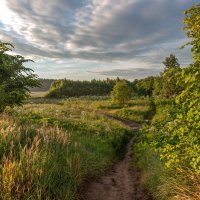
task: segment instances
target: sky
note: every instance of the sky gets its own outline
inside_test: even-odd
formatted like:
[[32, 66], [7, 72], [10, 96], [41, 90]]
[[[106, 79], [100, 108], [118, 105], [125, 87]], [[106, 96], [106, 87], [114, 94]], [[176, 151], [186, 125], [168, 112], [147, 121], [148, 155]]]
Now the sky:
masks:
[[158, 75], [164, 68], [162, 61], [171, 53], [176, 55], [182, 67], [184, 67], [191, 62], [191, 55], [189, 47], [180, 51], [180, 47], [188, 41], [182, 28], [183, 26], [182, 19], [184, 18], [183, 11], [198, 2], [194, 0], [50, 0], [46, 1], [38, 0], [0, 0], [0, 40], [3, 42], [10, 42], [15, 46], [14, 53], [19, 54], [27, 58], [33, 59], [34, 63], [27, 64], [42, 78], [64, 78], [76, 80], [84, 80], [114, 78], [118, 77], [131, 80], [143, 78], [152, 75]]

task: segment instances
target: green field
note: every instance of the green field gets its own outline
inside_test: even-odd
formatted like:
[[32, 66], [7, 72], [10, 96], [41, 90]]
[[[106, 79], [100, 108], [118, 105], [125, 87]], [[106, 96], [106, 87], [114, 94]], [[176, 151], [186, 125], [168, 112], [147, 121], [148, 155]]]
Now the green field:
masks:
[[[2, 183], [0, 184], [1, 194], [1, 199], [42, 199], [45, 195], [45, 199], [76, 199], [78, 188], [83, 184], [86, 179], [92, 176], [98, 176], [115, 161], [123, 157], [124, 151], [127, 143], [132, 135], [131, 131], [121, 123], [105, 117], [103, 113], [107, 112], [113, 114], [112, 112], [121, 110], [121, 108], [112, 109], [117, 105], [113, 105], [110, 100], [79, 99], [75, 98], [74, 99], [62, 100], [34, 99], [22, 107], [7, 110], [7, 114], [3, 114], [0, 121], [1, 137], [0, 143], [1, 175], [0, 173]], [[142, 106], [149, 110], [149, 100], [132, 100], [126, 108], [139, 112]], [[145, 120], [143, 113], [140, 117], [140, 121]]]

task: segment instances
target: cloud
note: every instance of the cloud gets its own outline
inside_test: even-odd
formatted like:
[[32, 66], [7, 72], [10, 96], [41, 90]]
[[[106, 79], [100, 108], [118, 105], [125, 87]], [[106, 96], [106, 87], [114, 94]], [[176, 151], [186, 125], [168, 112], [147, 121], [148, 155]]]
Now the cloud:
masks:
[[132, 60], [149, 63], [150, 65], [160, 63], [163, 58], [172, 52], [178, 54], [181, 59], [184, 58], [183, 63], [187, 63], [191, 56], [185, 51], [180, 52], [178, 48], [184, 43], [186, 38], [181, 30], [182, 25], [181, 21], [183, 17], [182, 11], [192, 6], [195, 0], [176, 0], [172, 1], [164, 0], [56, 0], [49, 0], [48, 3], [44, 1], [38, 0], [31, 1], [23, 0], [14, 1], [10, 0], [2, 0], [0, 10], [0, 40], [13, 43], [16, 47], [16, 52], [28, 56], [39, 59], [43, 58], [56, 59], [77, 59], [88, 60], [92, 62], [96, 62], [118, 63], [122, 61]]
[[160, 69], [158, 68], [128, 68], [126, 69], [116, 69], [101, 71], [89, 71], [87, 72], [92, 73], [104, 76], [105, 77], [118, 77], [127, 79], [131, 80], [138, 79], [153, 75], [159, 75], [160, 71]]

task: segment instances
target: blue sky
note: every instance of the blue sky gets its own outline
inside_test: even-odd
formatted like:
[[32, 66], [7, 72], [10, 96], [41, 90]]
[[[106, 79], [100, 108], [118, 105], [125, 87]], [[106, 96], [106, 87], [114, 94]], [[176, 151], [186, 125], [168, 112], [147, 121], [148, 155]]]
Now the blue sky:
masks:
[[47, 78], [61, 78], [87, 80], [95, 78], [100, 79], [120, 77], [132, 80], [145, 77], [149, 75], [158, 75], [163, 69], [162, 60], [171, 53], [175, 54], [183, 67], [191, 62], [191, 56], [189, 48], [180, 51], [179, 47], [187, 42], [187, 38], [181, 28], [183, 27], [182, 20], [184, 16], [182, 12], [198, 1], [191, 0], [91, 0], [50, 0], [46, 1], [38, 0], [1, 0], [0, 15], [0, 40], [4, 42], [11, 42], [15, 47], [14, 52], [36, 61], [29, 65], [40, 77]]

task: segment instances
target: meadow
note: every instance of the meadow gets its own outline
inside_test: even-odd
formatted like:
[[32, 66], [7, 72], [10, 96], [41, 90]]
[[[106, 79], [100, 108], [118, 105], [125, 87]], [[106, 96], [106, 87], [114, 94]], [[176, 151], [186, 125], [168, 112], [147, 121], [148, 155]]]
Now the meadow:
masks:
[[1, 199], [77, 199], [79, 190], [86, 180], [92, 177], [96, 177], [100, 175], [115, 162], [123, 157], [126, 145], [132, 136], [130, 129], [118, 121], [106, 117], [103, 113], [119, 116], [119, 111], [125, 109], [132, 110], [137, 113], [140, 123], [146, 119], [144, 112], [149, 111], [151, 103], [147, 100], [131, 100], [124, 109], [121, 105], [115, 105], [107, 98], [92, 98], [73, 98], [65, 100], [61, 99], [45, 99], [39, 98], [31, 99], [22, 107], [16, 107], [13, 109], [8, 109], [1, 115], [0, 122], [1, 137], [0, 142], [0, 157], [1, 161], [0, 180]]
[[[1, 161], [0, 178], [1, 199], [65, 199], [74, 200], [80, 198], [80, 190], [87, 180], [100, 176], [115, 163], [124, 157], [127, 144], [133, 136], [136, 140], [133, 149], [133, 161], [141, 171], [141, 184], [150, 191], [155, 199], [164, 199], [194, 200], [199, 199], [199, 188], [200, 182], [198, 170], [198, 166], [193, 162], [198, 162], [198, 153], [199, 149], [194, 150], [194, 146], [187, 146], [185, 153], [186, 157], [179, 157], [180, 150], [183, 156], [184, 149], [176, 145], [177, 137], [173, 138], [168, 131], [172, 130], [170, 126], [177, 121], [176, 117], [178, 110], [175, 99], [171, 99], [133, 98], [125, 104], [121, 104], [113, 103], [108, 96], [101, 97], [93, 96], [87, 97], [60, 99], [49, 99], [40, 97], [34, 98], [30, 98], [22, 107], [7, 108], [0, 118], [0, 157]], [[134, 135], [129, 128], [119, 121], [111, 118], [113, 116], [120, 119], [130, 120], [141, 124], [141, 128], [138, 133]], [[189, 150], [192, 154], [187, 154]], [[192, 155], [194, 159], [190, 159]]]

